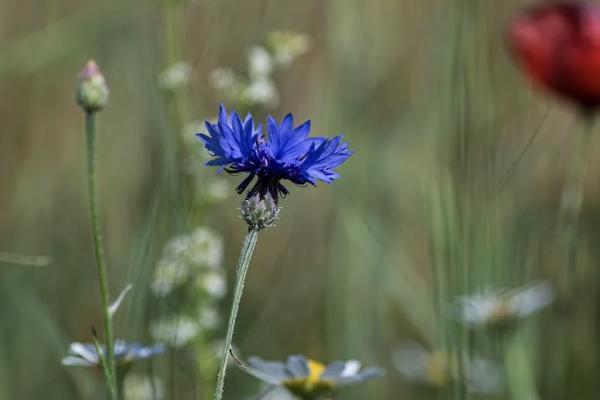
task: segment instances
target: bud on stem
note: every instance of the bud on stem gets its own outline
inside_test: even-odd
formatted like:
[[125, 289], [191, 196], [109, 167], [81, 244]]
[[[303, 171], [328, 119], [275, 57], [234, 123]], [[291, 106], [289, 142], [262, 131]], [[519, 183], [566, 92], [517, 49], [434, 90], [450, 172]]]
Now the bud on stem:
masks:
[[274, 225], [274, 221], [278, 218], [279, 208], [269, 193], [267, 193], [262, 199], [259, 194], [255, 194], [245, 199], [242, 204], [241, 209], [241, 214], [243, 218], [248, 224], [251, 229], [258, 230], [271, 227]]
[[109, 90], [105, 79], [98, 66], [94, 60], [89, 60], [79, 75], [76, 92], [76, 101], [78, 105], [88, 113], [99, 111], [105, 107], [108, 102], [109, 94]]

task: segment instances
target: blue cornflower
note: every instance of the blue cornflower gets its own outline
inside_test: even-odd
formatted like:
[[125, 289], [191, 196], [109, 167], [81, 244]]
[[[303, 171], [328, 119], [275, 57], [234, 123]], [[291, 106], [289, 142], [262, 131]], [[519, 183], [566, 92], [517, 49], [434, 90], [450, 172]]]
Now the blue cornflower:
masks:
[[249, 113], [243, 121], [235, 111], [229, 114], [222, 104], [219, 109], [218, 123], [214, 124], [206, 121], [207, 134], [197, 134], [198, 138], [203, 142], [206, 148], [215, 158], [209, 161], [206, 165], [219, 167], [232, 174], [239, 173], [248, 173], [247, 177], [242, 181], [236, 189], [238, 193], [243, 193], [256, 177], [256, 181], [249, 191], [247, 198], [258, 194], [262, 199], [269, 193], [276, 203], [280, 194], [285, 195], [289, 193], [280, 181], [287, 180], [299, 185], [309, 184], [315, 185], [319, 180], [329, 184], [341, 176], [334, 170], [345, 161], [352, 153], [340, 135], [331, 139], [323, 137], [309, 137], [310, 129], [310, 120], [295, 128], [292, 114], [286, 115], [280, 124], [270, 115], [267, 121], [267, 136], [263, 135], [261, 125], [255, 126], [252, 117]]
[[[160, 344], [155, 344], [151, 346], [144, 346], [138, 343], [130, 343], [120, 340], [116, 340], [114, 346], [114, 354], [115, 360], [118, 366], [126, 366], [136, 361], [150, 358], [163, 353], [165, 349], [164, 345]], [[88, 343], [81, 343], [75, 342], [70, 345], [68, 353], [62, 360], [62, 364], [68, 366], [100, 367], [101, 363], [98, 353], [94, 344]], [[104, 352], [104, 346], [100, 346], [101, 352]]]

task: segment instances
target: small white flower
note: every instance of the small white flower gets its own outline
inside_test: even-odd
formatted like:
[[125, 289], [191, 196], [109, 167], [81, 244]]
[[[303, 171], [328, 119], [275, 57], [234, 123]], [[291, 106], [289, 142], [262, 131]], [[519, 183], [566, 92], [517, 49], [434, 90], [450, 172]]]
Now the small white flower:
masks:
[[205, 329], [210, 330], [215, 329], [218, 325], [220, 321], [220, 317], [219, 316], [218, 311], [211, 307], [205, 306], [201, 310], [199, 317], [199, 326]]
[[287, 362], [267, 361], [257, 357], [251, 357], [246, 365], [241, 359], [236, 359], [237, 364], [247, 373], [270, 385], [281, 387], [302, 398], [316, 399], [326, 395], [330, 395], [340, 387], [357, 384], [380, 377], [385, 373], [379, 368], [372, 368], [360, 369], [360, 363], [354, 360], [346, 361], [335, 361], [328, 364], [324, 364], [301, 355], [288, 356]]
[[201, 329], [198, 322], [189, 317], [181, 316], [176, 316], [168, 319], [160, 320], [152, 324], [150, 331], [154, 339], [162, 341], [174, 347], [182, 347], [188, 343], [197, 336]]
[[467, 386], [472, 393], [483, 394], [499, 393], [503, 388], [504, 384], [504, 375], [501, 367], [496, 363], [490, 360], [481, 358], [474, 358], [470, 363], [468, 368], [466, 368], [465, 375]]
[[228, 198], [232, 190], [228, 182], [225, 179], [217, 178], [210, 182], [207, 189], [207, 195], [210, 200], [215, 202], [224, 200], [224, 199]]
[[[456, 370], [458, 366], [457, 360], [450, 358], [445, 351], [429, 351], [417, 343], [409, 343], [404, 345], [394, 354], [393, 361], [395, 367], [406, 379], [415, 383], [432, 387], [444, 387], [457, 383]], [[504, 377], [501, 369], [495, 362], [476, 356], [470, 357], [465, 354], [462, 368], [465, 386], [469, 392], [477, 394], [488, 394], [497, 392], [501, 390], [504, 382]]]
[[158, 79], [159, 85], [163, 90], [171, 91], [179, 89], [185, 86], [189, 81], [191, 76], [192, 70], [191, 66], [187, 63], [183, 62], [179, 62], [174, 64], [173, 64], [160, 74]]
[[217, 268], [221, 267], [223, 259], [223, 244], [222, 239], [209, 229], [205, 228], [199, 228], [193, 232], [190, 240], [193, 245], [191, 260], [197, 265], [203, 265], [209, 268]]
[[553, 290], [549, 284], [545, 283], [541, 283], [527, 288], [525, 288], [514, 293], [511, 299], [511, 306], [515, 314], [522, 318], [534, 313], [546, 307], [552, 303], [554, 296]]
[[430, 352], [418, 343], [407, 343], [394, 353], [393, 362], [397, 370], [407, 379], [414, 382], [431, 386], [439, 387], [448, 385], [451, 381], [451, 374], [450, 367], [447, 355], [443, 352]]
[[199, 273], [204, 269], [217, 269], [221, 267], [223, 259], [223, 244], [221, 238], [207, 228], [202, 227], [189, 234], [176, 237], [170, 240], [166, 245], [155, 271], [155, 276], [151, 286], [153, 293], [160, 297], [169, 295], [176, 288], [186, 284]]
[[305, 53], [309, 49], [310, 45], [309, 36], [292, 32], [278, 31], [273, 31], [269, 37], [269, 47], [273, 55], [277, 65], [286, 66], [290, 65], [295, 59]]
[[213, 87], [218, 91], [225, 93], [229, 93], [236, 89], [240, 84], [239, 78], [236, 75], [231, 69], [227, 68], [218, 68], [213, 71], [210, 76], [210, 81]]
[[248, 56], [248, 71], [250, 79], [251, 80], [268, 79], [273, 71], [273, 65], [272, 61], [271, 56], [268, 51], [264, 48], [260, 46], [255, 46], [249, 49]]
[[279, 95], [273, 81], [269, 79], [257, 79], [250, 82], [246, 88], [245, 92], [246, 96], [251, 103], [267, 106], [275, 106], [279, 101]]
[[540, 283], [532, 286], [519, 288], [511, 291], [504, 289], [500, 290], [483, 292], [475, 295], [462, 297], [459, 304], [459, 318], [467, 324], [474, 326], [494, 325], [501, 324], [524, 318], [548, 306], [553, 301], [553, 291], [549, 284], [545, 283]]
[[227, 289], [227, 284], [224, 276], [220, 273], [211, 271], [202, 277], [201, 285], [204, 290], [210, 297], [214, 298], [219, 299], [223, 298], [226, 293]]
[[159, 263], [156, 268], [154, 280], [151, 285], [151, 289], [155, 296], [160, 297], [166, 296], [172, 292], [174, 288], [186, 282], [190, 273], [189, 269], [187, 264], [181, 263], [174, 260], [166, 260], [164, 259], [159, 261]]
[[[161, 343], [145, 346], [135, 342], [128, 342], [117, 339], [114, 343], [113, 352], [114, 358], [117, 366], [129, 364], [133, 362], [147, 359], [164, 353], [164, 347]], [[62, 360], [62, 364], [68, 366], [75, 366], [96, 367], [100, 365], [101, 361], [95, 344], [75, 342], [71, 343], [67, 354]], [[99, 345], [100, 354], [106, 354], [105, 346]]]

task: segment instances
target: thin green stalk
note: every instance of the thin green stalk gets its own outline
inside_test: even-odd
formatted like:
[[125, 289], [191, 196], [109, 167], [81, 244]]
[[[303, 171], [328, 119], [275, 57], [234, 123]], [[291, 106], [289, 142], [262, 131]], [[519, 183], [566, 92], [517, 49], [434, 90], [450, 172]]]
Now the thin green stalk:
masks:
[[508, 385], [508, 389], [512, 399], [517, 400], [538, 400], [539, 396], [537, 392], [535, 381], [528, 358], [527, 346], [521, 334], [517, 332], [503, 332], [501, 340], [504, 354], [504, 368]]
[[[192, 190], [190, 178], [182, 164], [186, 157], [186, 145], [182, 135], [185, 125], [189, 122], [187, 102], [185, 87], [163, 88], [162, 94], [164, 103], [166, 120], [168, 127], [167, 137], [170, 155], [168, 160], [169, 174], [168, 182], [169, 190], [170, 209], [179, 225], [178, 230], [183, 223], [182, 215], [195, 217], [189, 210], [191, 202]], [[184, 37], [185, 0], [162, 0], [163, 10], [163, 50], [162, 55], [163, 63], [162, 67], [164, 72], [183, 60], [183, 52], [182, 45]]]
[[128, 371], [125, 369], [126, 370], [116, 371], [115, 373], [116, 377], [117, 397], [119, 399], [125, 399], [124, 386], [124, 382]]
[[572, 158], [570, 162], [568, 181], [563, 193], [563, 211], [566, 215], [566, 221], [567, 261], [568, 268], [565, 272], [571, 276], [576, 273], [577, 262], [579, 227], [579, 220], [584, 198], [585, 181], [587, 176], [587, 170], [590, 147], [590, 139], [593, 126], [593, 117], [584, 114], [582, 118], [583, 124], [582, 132], [576, 136]]
[[250, 229], [246, 235], [243, 243], [240, 256], [236, 270], [236, 281], [234, 291], [234, 296], [231, 308], [222, 357], [220, 369], [218, 376], [215, 394], [215, 399], [220, 400], [222, 399], [229, 355], [229, 351], [231, 347], [235, 326], [247, 274], [252, 256], [258, 237], [258, 229]]
[[[183, 52], [181, 44], [184, 36], [184, 2], [179, 0], [164, 0], [164, 6], [163, 10], [164, 14], [164, 69], [171, 68], [175, 63], [183, 62]], [[182, 152], [184, 148], [184, 144], [182, 140], [181, 131], [188, 120], [188, 116], [186, 98], [184, 88], [179, 87], [171, 92], [165, 93], [165, 99], [169, 120], [174, 133], [178, 151]]]
[[[567, 178], [561, 200], [561, 226], [562, 230], [559, 235], [565, 257], [560, 290], [562, 296], [567, 299], [571, 299], [578, 270], [579, 236], [580, 232], [579, 221], [584, 199], [584, 193], [590, 147], [590, 142], [593, 125], [593, 115], [582, 113], [580, 117], [582, 124], [582, 132], [577, 132], [574, 140], [571, 158], [568, 164]], [[569, 384], [568, 372], [570, 359], [571, 345], [568, 341], [570, 336], [571, 322], [569, 315], [564, 315], [564, 320], [559, 323], [556, 329], [556, 337], [560, 343], [554, 356], [555, 360], [553, 364], [555, 369], [552, 379], [555, 390], [559, 397], [566, 397]]]
[[104, 334], [107, 366], [104, 371], [112, 400], [118, 400], [118, 395], [117, 382], [116, 382], [112, 323], [109, 308], [109, 295], [107, 274], [107, 270], [103, 247], [103, 238], [100, 223], [100, 217], [97, 192], [96, 165], [96, 135], [95, 112], [86, 112], [85, 117], [85, 126], [87, 142], [87, 150], [88, 184], [92, 232], [98, 276], [101, 303], [103, 315]]

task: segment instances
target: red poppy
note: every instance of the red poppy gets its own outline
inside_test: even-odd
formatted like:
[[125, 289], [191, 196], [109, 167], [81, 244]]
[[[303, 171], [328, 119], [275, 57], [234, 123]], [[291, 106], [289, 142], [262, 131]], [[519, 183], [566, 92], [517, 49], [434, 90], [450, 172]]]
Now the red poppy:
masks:
[[531, 79], [554, 92], [573, 100], [586, 110], [596, 109], [600, 104], [600, 4], [581, 2], [554, 2], [542, 4], [518, 15], [510, 22], [508, 30], [508, 42], [518, 61]]

